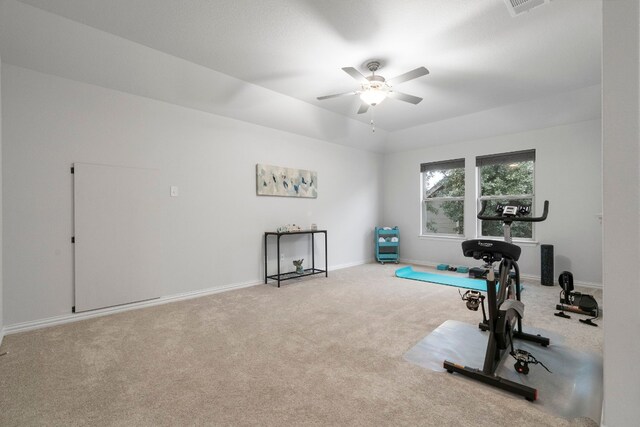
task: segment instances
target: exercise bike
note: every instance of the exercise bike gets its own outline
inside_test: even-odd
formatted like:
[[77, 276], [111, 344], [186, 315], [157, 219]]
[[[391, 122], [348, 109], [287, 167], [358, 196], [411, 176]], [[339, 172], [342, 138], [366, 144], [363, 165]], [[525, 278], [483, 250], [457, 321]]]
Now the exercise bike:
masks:
[[[478, 326], [483, 330], [488, 330], [489, 334], [483, 368], [479, 369], [460, 365], [446, 360], [443, 367], [450, 373], [455, 372], [496, 387], [522, 396], [529, 401], [537, 400], [537, 389], [497, 376], [495, 372], [506, 351], [516, 360], [514, 367], [517, 372], [526, 375], [529, 371], [529, 364], [539, 364], [548, 370], [545, 365], [528, 352], [514, 347], [514, 339], [530, 341], [546, 347], [551, 343], [548, 338], [523, 332], [522, 327], [522, 319], [524, 315], [524, 305], [521, 301], [520, 276], [517, 262], [521, 253], [521, 247], [512, 244], [511, 233], [512, 222], [541, 222], [547, 218], [549, 203], [545, 200], [543, 214], [539, 217], [525, 217], [530, 211], [530, 206], [498, 205], [496, 210], [499, 216], [484, 216], [485, 204], [477, 216], [480, 220], [493, 221], [503, 221], [504, 241], [481, 239], [463, 241], [462, 246], [464, 256], [485, 261], [487, 288], [486, 297], [475, 291], [466, 292], [463, 297], [469, 309], [476, 310], [481, 304], [483, 313], [483, 322]], [[497, 281], [493, 264], [500, 262]], [[487, 316], [484, 307], [485, 299], [487, 303]]]

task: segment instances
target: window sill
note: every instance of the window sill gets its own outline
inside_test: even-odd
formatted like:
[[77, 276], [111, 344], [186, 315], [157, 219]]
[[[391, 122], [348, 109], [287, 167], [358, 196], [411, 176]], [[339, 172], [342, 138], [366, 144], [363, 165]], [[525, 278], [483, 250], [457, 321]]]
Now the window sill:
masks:
[[[513, 238], [512, 243], [518, 246], [536, 246], [540, 245], [540, 242], [536, 240], [529, 240], [517, 239]], [[504, 241], [504, 238], [490, 237], [478, 237], [478, 239], [488, 240], [503, 241]]]
[[469, 240], [464, 237], [465, 236], [453, 235], [424, 235], [420, 234], [422, 235], [418, 235], [419, 239], [430, 240], [435, 240], [456, 241], [460, 241]]
[[[467, 240], [480, 239], [487, 240], [504, 241], [504, 238], [484, 237], [469, 237], [453, 235], [418, 235], [418, 238], [422, 240], [431, 240], [454, 241], [459, 241], [461, 242]], [[527, 240], [513, 239], [513, 244], [516, 244], [518, 246], [525, 246], [534, 247], [540, 245], [540, 242], [536, 240]]]

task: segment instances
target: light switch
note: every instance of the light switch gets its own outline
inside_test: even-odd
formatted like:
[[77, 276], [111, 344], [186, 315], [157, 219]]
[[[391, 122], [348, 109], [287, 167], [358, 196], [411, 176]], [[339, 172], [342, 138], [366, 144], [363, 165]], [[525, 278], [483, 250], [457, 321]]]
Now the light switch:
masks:
[[170, 196], [173, 197], [178, 197], [179, 193], [178, 192], [178, 187], [176, 186], [171, 186], [170, 189]]

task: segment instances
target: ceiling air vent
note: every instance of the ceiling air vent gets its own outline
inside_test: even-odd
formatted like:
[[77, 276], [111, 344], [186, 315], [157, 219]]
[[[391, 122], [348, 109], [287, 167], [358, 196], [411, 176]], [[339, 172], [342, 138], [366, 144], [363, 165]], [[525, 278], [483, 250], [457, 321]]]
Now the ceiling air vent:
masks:
[[511, 15], [514, 17], [546, 3], [549, 3], [550, 0], [504, 0]]

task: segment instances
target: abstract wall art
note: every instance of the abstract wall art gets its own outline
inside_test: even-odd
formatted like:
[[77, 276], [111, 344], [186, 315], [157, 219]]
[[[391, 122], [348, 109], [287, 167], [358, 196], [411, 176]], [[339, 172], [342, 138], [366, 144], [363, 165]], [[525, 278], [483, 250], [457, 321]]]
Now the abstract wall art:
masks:
[[300, 197], [305, 198], [317, 198], [317, 172], [305, 170], [275, 166], [260, 164], [256, 164], [256, 175], [257, 195], [268, 196]]

